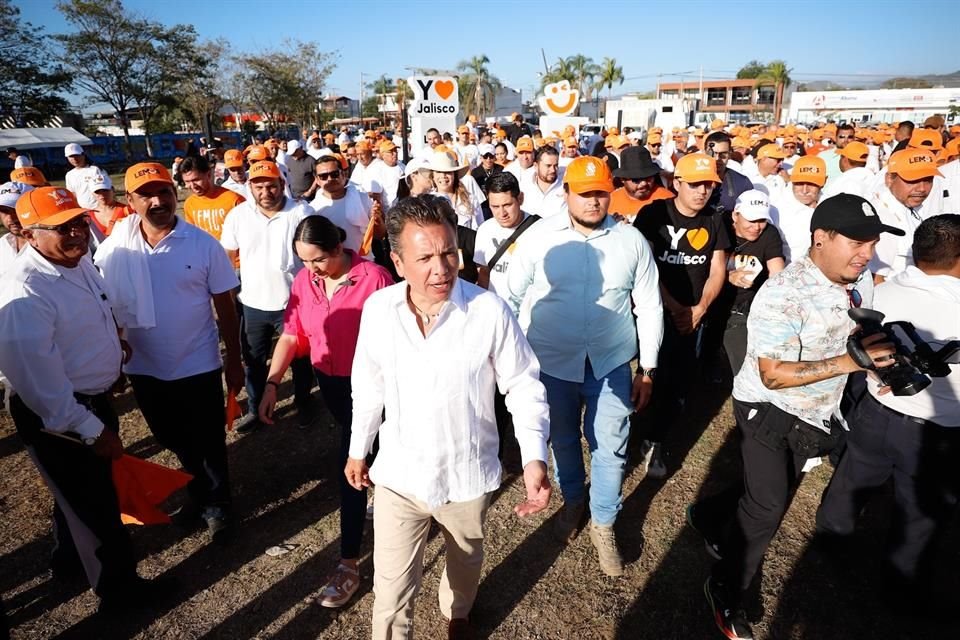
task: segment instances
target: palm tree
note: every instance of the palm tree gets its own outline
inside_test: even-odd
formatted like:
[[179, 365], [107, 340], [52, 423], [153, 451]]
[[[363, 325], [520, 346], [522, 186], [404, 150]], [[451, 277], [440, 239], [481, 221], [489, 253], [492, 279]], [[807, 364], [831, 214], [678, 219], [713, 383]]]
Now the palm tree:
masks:
[[483, 54], [460, 62], [457, 66], [457, 70], [464, 73], [459, 79], [461, 101], [465, 110], [469, 113], [476, 112], [481, 122], [485, 117], [487, 112], [495, 110], [496, 95], [502, 90], [502, 85], [498, 78], [491, 75], [487, 66], [490, 62], [489, 57]]
[[612, 86], [616, 83], [622, 85], [625, 79], [622, 67], [617, 65], [616, 60], [606, 56], [598, 68], [596, 90], [598, 91], [604, 87], [608, 88], [608, 100], [612, 94]]
[[547, 85], [563, 81], [571, 82], [569, 83], [574, 86], [574, 75], [572, 70], [568, 63], [568, 61], [562, 58], [558, 58], [556, 63], [549, 69], [549, 71], [541, 76], [541, 90]]
[[[593, 62], [592, 58], [580, 54], [576, 54], [567, 58], [567, 62], [573, 75], [571, 82], [580, 93], [581, 102], [590, 100], [595, 80], [601, 69]], [[579, 103], [576, 112], [579, 116]]]
[[774, 108], [774, 122], [779, 124], [780, 120], [784, 90], [793, 82], [789, 75], [793, 69], [787, 67], [786, 61], [780, 60], [774, 60], [767, 65], [765, 69], [757, 78], [757, 85], [773, 83], [775, 85]]

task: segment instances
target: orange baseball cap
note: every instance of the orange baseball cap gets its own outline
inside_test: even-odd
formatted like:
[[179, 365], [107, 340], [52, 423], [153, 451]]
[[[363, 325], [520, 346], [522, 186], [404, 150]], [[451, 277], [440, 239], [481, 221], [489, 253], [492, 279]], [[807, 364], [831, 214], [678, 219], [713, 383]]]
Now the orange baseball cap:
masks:
[[230, 149], [225, 152], [224, 159], [225, 166], [229, 169], [239, 168], [243, 168], [243, 154], [240, 150]]
[[359, 152], [372, 151], [372, 145], [367, 139], [363, 139], [358, 141], [355, 145], [355, 149], [359, 154]]
[[608, 135], [619, 135], [619, 128], [615, 126], [607, 128]]
[[381, 153], [386, 153], [397, 149], [397, 145], [389, 140], [385, 140], [380, 142], [378, 146], [378, 151]]
[[161, 182], [173, 185], [173, 181], [167, 168], [158, 163], [145, 162], [136, 164], [128, 168], [125, 175], [125, 191], [128, 193], [135, 192], [141, 187], [152, 182]]
[[738, 148], [744, 148], [749, 149], [751, 146], [749, 138], [741, 136], [736, 136], [731, 142], [731, 147], [735, 149]]
[[907, 147], [925, 149], [931, 151], [940, 151], [943, 147], [943, 142], [941, 134], [937, 131], [929, 129], [916, 128], [913, 132], [909, 140]]
[[35, 187], [43, 186], [47, 184], [47, 180], [41, 171], [37, 167], [22, 167], [13, 171], [10, 175], [10, 181], [22, 183]]
[[720, 119], [713, 119], [710, 124], [710, 129], [714, 131], [718, 130], [722, 130], [725, 126], [725, 122]]
[[756, 157], [757, 161], [764, 158], [778, 159], [783, 160], [788, 156], [779, 145], [774, 143], [770, 143], [762, 146], [758, 151]]
[[579, 144], [576, 138], [571, 136], [564, 139], [564, 148], [579, 148]]
[[278, 149], [280, 145], [279, 146], [279, 142], [276, 139], [270, 138], [262, 145], [268, 148]]
[[563, 181], [568, 187], [570, 191], [579, 194], [594, 191], [603, 191], [609, 193], [614, 190], [613, 179], [610, 169], [605, 161], [592, 156], [583, 156], [575, 159], [567, 166]]
[[650, 134], [647, 136], [647, 140], [646, 144], [651, 145], [658, 144], [662, 144], [662, 134]]
[[861, 142], [855, 141], [849, 143], [842, 149], [837, 149], [837, 154], [850, 160], [856, 162], [866, 162], [869, 155], [869, 151], [868, 146]]
[[561, 137], [564, 138], [574, 137], [576, 134], [576, 129], [571, 125], [566, 125], [563, 129], [561, 133]]
[[26, 228], [35, 225], [41, 225], [55, 226], [69, 221], [86, 213], [87, 209], [80, 207], [73, 193], [64, 188], [52, 187], [41, 187], [27, 192], [20, 196], [16, 203], [15, 210], [21, 225]]
[[532, 139], [528, 136], [524, 136], [519, 138], [515, 146], [516, 152], [534, 152], [534, 144]]
[[674, 172], [674, 177], [684, 182], [693, 183], [710, 181], [720, 184], [721, 180], [717, 172], [716, 161], [711, 157], [703, 153], [692, 153], [684, 156], [677, 161]]
[[948, 131], [949, 135], [954, 136], [960, 136], [960, 125], [952, 125], [949, 129]]
[[374, 130], [366, 130], [364, 133], [364, 138], [367, 139], [371, 140], [376, 138], [377, 134], [378, 133]]
[[935, 158], [933, 152], [923, 149], [908, 148], [891, 154], [887, 167], [890, 174], [894, 174], [906, 181], [913, 181], [942, 175], [937, 169]]
[[471, 131], [470, 127], [465, 124], [460, 126], [457, 129], [457, 133], [468, 133], [468, 135]]
[[507, 136], [506, 131], [499, 128], [495, 130], [494, 134], [496, 138], [501, 139], [505, 139]]
[[275, 162], [269, 161], [263, 161], [257, 163], [250, 167], [248, 174], [248, 179], [253, 180], [262, 178], [269, 179], [279, 179], [283, 177], [278, 166]]
[[826, 163], [822, 158], [810, 155], [799, 158], [794, 165], [790, 174], [791, 183], [811, 183], [820, 187], [824, 186], [827, 178]]
[[271, 158], [271, 155], [265, 146], [261, 145], [250, 145], [245, 151], [247, 159], [251, 164]]

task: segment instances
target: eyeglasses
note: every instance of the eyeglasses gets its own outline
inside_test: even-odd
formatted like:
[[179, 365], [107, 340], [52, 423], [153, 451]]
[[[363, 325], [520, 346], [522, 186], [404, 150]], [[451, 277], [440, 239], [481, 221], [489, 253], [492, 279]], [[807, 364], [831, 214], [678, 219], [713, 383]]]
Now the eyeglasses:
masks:
[[86, 231], [90, 225], [90, 220], [88, 216], [84, 215], [59, 225], [52, 226], [46, 225], [31, 225], [29, 229], [37, 229], [57, 232], [59, 235], [66, 236], [71, 235], [77, 231]]
[[321, 180], [327, 180], [334, 179], [338, 178], [341, 174], [341, 170], [335, 170], [335, 171], [324, 173], [317, 173], [316, 177]]

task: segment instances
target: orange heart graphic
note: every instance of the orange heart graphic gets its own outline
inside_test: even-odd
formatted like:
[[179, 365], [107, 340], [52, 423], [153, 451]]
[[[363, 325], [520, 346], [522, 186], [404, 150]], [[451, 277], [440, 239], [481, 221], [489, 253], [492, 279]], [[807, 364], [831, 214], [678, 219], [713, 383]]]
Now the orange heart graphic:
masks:
[[706, 245], [709, 239], [709, 232], [704, 228], [689, 229], [686, 234], [687, 239], [690, 245], [693, 249], [698, 251]]
[[437, 94], [444, 100], [446, 100], [450, 97], [453, 92], [454, 88], [454, 83], [451, 81], [437, 81], [434, 86]]

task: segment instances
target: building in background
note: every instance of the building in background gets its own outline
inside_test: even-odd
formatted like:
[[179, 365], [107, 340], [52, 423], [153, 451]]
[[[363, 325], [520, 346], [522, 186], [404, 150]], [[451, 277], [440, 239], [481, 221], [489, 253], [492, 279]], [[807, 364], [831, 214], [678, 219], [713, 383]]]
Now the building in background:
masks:
[[786, 112], [786, 120], [790, 122], [806, 123], [822, 120], [847, 121], [861, 123], [895, 122], [909, 120], [920, 123], [928, 117], [937, 114], [945, 116], [950, 123], [956, 119], [950, 113], [950, 107], [960, 107], [960, 88], [933, 88], [929, 89], [895, 89], [792, 92]]
[[772, 120], [776, 92], [774, 83], [759, 83], [755, 79], [696, 81], [658, 84], [656, 97], [660, 100], [673, 100], [698, 101], [696, 124], [708, 123], [713, 119], [720, 119], [729, 122], [740, 122]]

